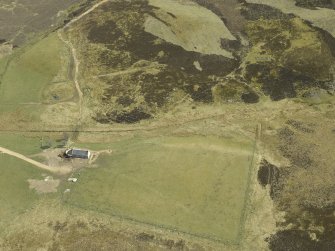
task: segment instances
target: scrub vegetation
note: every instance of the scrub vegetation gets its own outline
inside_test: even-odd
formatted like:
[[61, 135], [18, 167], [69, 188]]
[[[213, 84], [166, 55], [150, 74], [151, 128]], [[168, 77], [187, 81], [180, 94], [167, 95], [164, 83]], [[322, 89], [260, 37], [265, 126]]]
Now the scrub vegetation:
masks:
[[[20, 17], [10, 26], [1, 24], [11, 19], [0, 19], [0, 147], [4, 153], [0, 155], [0, 250], [127, 250], [240, 251], [248, 250], [295, 251], [334, 250], [335, 216], [333, 152], [335, 129], [335, 34], [333, 1], [271, 0], [187, 0], [79, 1], [73, 0], [47, 1], [38, 8], [37, 2], [5, 0], [0, 5], [0, 17]], [[67, 159], [60, 157], [66, 148], [90, 149], [93, 158], [89, 160]], [[66, 173], [41, 171], [35, 167], [42, 165], [47, 170], [65, 169]], [[26, 10], [38, 14], [27, 22]], [[20, 156], [30, 163], [11, 157]]]

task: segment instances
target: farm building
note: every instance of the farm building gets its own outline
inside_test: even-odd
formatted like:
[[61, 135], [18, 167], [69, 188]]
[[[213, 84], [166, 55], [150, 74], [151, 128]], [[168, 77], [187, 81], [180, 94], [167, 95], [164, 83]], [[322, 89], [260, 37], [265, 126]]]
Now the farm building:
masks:
[[91, 155], [90, 151], [86, 150], [76, 149], [67, 149], [64, 154], [66, 156], [64, 157], [70, 158], [74, 158], [89, 159]]

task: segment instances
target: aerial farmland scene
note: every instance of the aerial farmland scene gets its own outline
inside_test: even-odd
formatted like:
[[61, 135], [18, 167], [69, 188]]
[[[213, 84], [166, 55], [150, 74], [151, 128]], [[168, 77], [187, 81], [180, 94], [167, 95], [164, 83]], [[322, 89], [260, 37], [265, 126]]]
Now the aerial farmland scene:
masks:
[[0, 251], [287, 251], [335, 251], [335, 0], [0, 0]]

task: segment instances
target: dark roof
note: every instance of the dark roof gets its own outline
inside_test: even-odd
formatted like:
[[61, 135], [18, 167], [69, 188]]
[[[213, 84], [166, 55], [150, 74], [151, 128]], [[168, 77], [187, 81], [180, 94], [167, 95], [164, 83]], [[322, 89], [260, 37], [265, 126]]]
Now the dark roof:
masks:
[[88, 158], [89, 156], [89, 151], [85, 150], [76, 149], [72, 149], [67, 153], [70, 157], [79, 158]]

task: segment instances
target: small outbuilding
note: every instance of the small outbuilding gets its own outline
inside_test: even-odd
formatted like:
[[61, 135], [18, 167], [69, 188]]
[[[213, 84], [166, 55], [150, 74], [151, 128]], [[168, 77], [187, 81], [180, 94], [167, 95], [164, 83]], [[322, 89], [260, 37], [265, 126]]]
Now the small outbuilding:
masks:
[[90, 151], [86, 150], [78, 149], [67, 149], [64, 154], [66, 158], [76, 158], [85, 159], [89, 159], [91, 155]]

